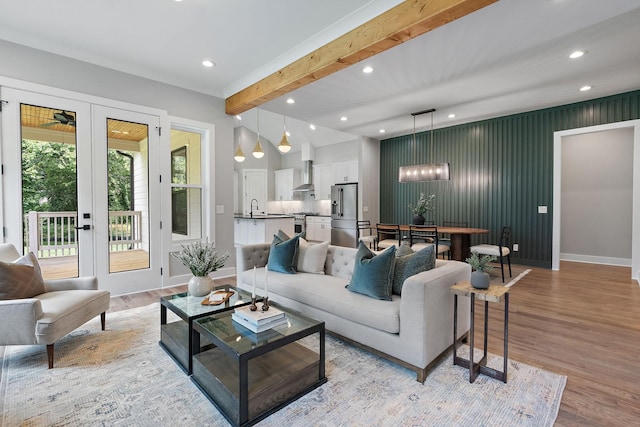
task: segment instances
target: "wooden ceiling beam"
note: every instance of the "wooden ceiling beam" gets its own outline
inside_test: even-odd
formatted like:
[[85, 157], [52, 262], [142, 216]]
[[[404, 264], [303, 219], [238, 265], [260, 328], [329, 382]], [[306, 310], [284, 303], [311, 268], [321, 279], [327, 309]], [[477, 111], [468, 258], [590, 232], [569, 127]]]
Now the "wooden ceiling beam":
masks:
[[498, 0], [408, 0], [297, 60], [274, 73], [227, 98], [225, 108], [227, 114], [236, 115], [274, 99], [377, 54], [421, 35], [493, 3]]

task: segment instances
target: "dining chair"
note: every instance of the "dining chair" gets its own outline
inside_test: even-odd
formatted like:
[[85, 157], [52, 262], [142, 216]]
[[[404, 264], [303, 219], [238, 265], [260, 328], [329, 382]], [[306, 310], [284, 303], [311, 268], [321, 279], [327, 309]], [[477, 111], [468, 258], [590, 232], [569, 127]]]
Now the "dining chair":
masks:
[[[443, 221], [443, 227], [457, 227], [468, 228], [468, 221]], [[446, 246], [451, 247], [451, 239], [449, 233], [441, 233], [441, 236], [439, 240], [440, 244]], [[451, 259], [451, 251], [448, 252], [448, 258]], [[444, 253], [443, 256], [444, 258]]]
[[401, 243], [402, 237], [399, 224], [389, 224], [379, 223], [376, 225], [377, 235], [376, 250], [384, 249], [395, 245], [399, 247]]
[[358, 220], [357, 223], [358, 237], [358, 241], [361, 241], [369, 246], [370, 249], [376, 249], [376, 243], [377, 237], [373, 233], [374, 228], [371, 225], [369, 220]]
[[434, 245], [436, 249], [436, 258], [438, 254], [444, 254], [450, 250], [450, 246], [444, 246], [439, 243], [438, 231], [436, 226], [418, 225], [409, 225], [409, 243], [413, 251], [418, 251], [430, 245]]
[[498, 257], [500, 261], [502, 276], [502, 281], [504, 284], [504, 258], [507, 258], [509, 269], [509, 277], [512, 277], [510, 257], [511, 227], [507, 226], [504, 226], [498, 244], [483, 244], [470, 247], [470, 252], [476, 252], [481, 255], [492, 255]]

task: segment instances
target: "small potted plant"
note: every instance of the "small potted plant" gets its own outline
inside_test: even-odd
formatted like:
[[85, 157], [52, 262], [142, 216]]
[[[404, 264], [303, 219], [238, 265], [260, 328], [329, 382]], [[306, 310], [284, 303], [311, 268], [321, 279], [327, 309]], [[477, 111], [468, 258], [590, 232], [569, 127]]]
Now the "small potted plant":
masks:
[[221, 255], [215, 250], [215, 243], [196, 241], [187, 245], [181, 245], [181, 251], [171, 254], [192, 272], [194, 276], [189, 280], [188, 289], [190, 295], [199, 297], [208, 295], [212, 290], [214, 286], [213, 278], [209, 277], [209, 273], [213, 272], [224, 266], [229, 257], [229, 253], [227, 252]]
[[473, 251], [470, 257], [465, 260], [471, 267], [473, 271], [471, 275], [470, 282], [473, 287], [479, 289], [488, 289], [491, 281], [488, 272], [494, 268], [494, 267], [488, 264], [491, 262], [497, 260], [497, 257], [492, 255], [484, 255], [480, 256], [477, 252]]
[[424, 193], [420, 193], [420, 195], [416, 204], [415, 207], [411, 204], [408, 205], [414, 215], [412, 223], [416, 225], [420, 225], [424, 224], [425, 220], [425, 214], [428, 212], [433, 212], [435, 208], [433, 205], [433, 201], [436, 195], [433, 194], [426, 197]]

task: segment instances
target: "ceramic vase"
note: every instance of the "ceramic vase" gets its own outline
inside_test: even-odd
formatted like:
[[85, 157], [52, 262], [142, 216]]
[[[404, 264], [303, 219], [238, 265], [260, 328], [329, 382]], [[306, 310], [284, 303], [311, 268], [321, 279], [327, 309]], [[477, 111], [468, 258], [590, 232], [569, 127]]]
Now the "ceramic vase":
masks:
[[208, 276], [193, 276], [188, 283], [188, 292], [190, 296], [200, 297], [208, 295], [212, 291], [214, 286], [214, 282], [212, 278]]
[[481, 270], [477, 270], [471, 273], [470, 282], [472, 286], [477, 289], [488, 289], [490, 285], [490, 277], [488, 273]]
[[425, 217], [421, 215], [414, 215], [412, 222], [412, 224], [417, 225], [423, 225], [425, 222]]

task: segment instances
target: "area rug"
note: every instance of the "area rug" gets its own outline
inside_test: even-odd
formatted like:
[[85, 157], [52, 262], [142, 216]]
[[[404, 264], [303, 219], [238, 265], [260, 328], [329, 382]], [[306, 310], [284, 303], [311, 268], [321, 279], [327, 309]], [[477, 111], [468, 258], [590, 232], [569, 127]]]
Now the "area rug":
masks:
[[[2, 426], [228, 426], [227, 422], [168, 355], [159, 346], [159, 304], [107, 314], [107, 331], [100, 331], [99, 321], [92, 321], [56, 344], [56, 367], [47, 370], [46, 352], [42, 346], [7, 346], [2, 362], [0, 393]], [[552, 426], [556, 417], [567, 378], [510, 359], [507, 384], [480, 375], [472, 385], [468, 381], [468, 370], [452, 365], [450, 355], [429, 374], [424, 384], [417, 383], [415, 373], [327, 335], [326, 346], [326, 370], [328, 382], [258, 424], [262, 426], [508, 426]], [[491, 355], [490, 366], [501, 367], [502, 359]], [[315, 339], [304, 343], [311, 346]]]

